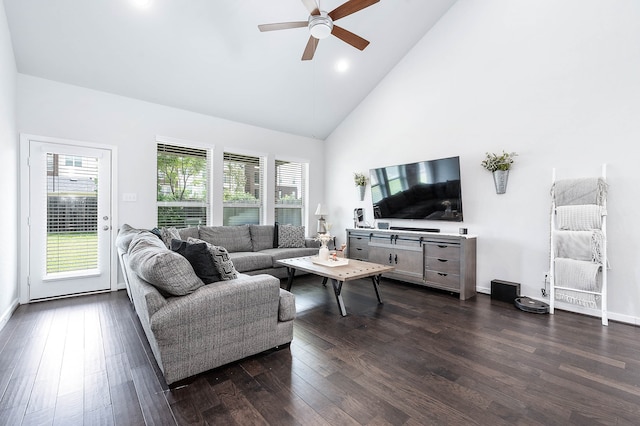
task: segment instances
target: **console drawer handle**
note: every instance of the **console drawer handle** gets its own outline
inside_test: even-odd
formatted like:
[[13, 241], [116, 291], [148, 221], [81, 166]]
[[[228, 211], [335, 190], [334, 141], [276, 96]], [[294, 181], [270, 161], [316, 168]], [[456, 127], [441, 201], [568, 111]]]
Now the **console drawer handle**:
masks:
[[448, 262], [448, 260], [446, 259], [442, 259], [438, 258], [437, 260], [441, 262]]
[[449, 274], [443, 273], [438, 272], [438, 275], [442, 276], [446, 276]]
[[446, 248], [449, 246], [445, 245], [436, 245], [440, 248]]

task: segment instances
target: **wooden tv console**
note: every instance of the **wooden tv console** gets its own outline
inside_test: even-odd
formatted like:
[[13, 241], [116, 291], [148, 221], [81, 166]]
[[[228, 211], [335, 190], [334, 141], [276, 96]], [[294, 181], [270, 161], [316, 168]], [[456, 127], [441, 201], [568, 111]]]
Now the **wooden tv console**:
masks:
[[458, 293], [461, 300], [465, 300], [476, 295], [476, 236], [416, 231], [370, 229], [358, 228], [356, 229], [347, 229], [347, 254], [349, 258], [394, 266], [394, 271], [382, 275], [386, 277]]

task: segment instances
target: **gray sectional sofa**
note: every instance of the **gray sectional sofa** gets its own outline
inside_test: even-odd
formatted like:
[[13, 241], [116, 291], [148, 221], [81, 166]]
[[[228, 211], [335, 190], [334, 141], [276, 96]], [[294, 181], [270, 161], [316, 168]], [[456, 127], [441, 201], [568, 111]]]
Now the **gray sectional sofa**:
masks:
[[283, 268], [276, 267], [274, 262], [278, 259], [317, 253], [317, 248], [308, 247], [288, 248], [274, 248], [274, 227], [263, 226], [186, 228], [177, 230], [181, 239], [198, 238], [220, 246], [226, 244], [238, 273], [237, 278], [204, 284], [186, 258], [167, 248], [163, 240], [153, 233], [123, 225], [120, 230], [116, 244], [128, 292], [157, 362], [168, 385], [216, 367], [289, 343], [293, 336], [293, 321], [295, 317], [295, 299], [292, 294], [280, 288], [280, 280], [272, 275], [283, 276]]
[[238, 272], [250, 275], [263, 274], [269, 274], [279, 278], [287, 277], [286, 267], [275, 264], [277, 260], [288, 258], [314, 255], [318, 255], [319, 242], [304, 237], [297, 242], [291, 241], [283, 243], [282, 239], [277, 237], [278, 229], [282, 231], [283, 226], [277, 227], [273, 225], [243, 225], [239, 226], [205, 226], [176, 229], [182, 239], [197, 238], [226, 248], [235, 267]]

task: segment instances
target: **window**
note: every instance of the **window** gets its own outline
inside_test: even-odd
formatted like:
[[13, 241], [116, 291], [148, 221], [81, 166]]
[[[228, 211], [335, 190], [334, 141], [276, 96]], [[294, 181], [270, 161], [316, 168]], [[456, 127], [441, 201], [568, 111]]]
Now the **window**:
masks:
[[223, 225], [259, 224], [262, 216], [262, 185], [264, 173], [264, 158], [230, 153], [223, 153], [224, 176], [223, 191]]
[[[47, 232], [46, 249], [46, 274], [77, 271], [92, 271], [99, 269], [98, 260], [98, 159], [84, 156], [84, 168], [82, 157], [71, 157], [47, 152], [47, 186], [46, 213]], [[63, 160], [65, 166], [71, 164], [72, 169], [59, 165]]]
[[276, 160], [275, 189], [275, 221], [281, 224], [303, 225], [304, 198], [306, 187], [306, 176], [307, 164], [280, 160]]
[[65, 160], [65, 166], [72, 167], [82, 167], [82, 157], [72, 156], [64, 156]]
[[159, 143], [157, 143], [157, 196], [158, 210], [157, 223], [158, 227], [187, 227], [207, 224], [209, 212], [208, 204], [210, 159], [209, 150]]

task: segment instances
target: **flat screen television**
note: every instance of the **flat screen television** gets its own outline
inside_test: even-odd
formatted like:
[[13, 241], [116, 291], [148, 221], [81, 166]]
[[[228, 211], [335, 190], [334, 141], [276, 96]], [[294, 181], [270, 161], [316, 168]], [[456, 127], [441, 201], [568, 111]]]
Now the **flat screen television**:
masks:
[[389, 166], [370, 170], [370, 178], [374, 217], [378, 219], [408, 219], [439, 220], [461, 222], [463, 218], [459, 157], [446, 158], [399, 165]]

